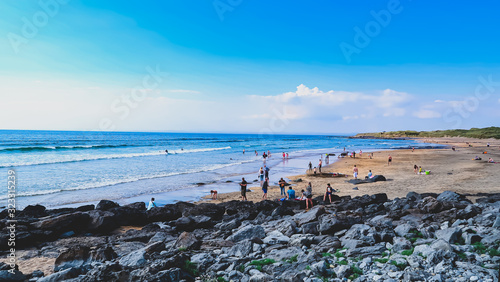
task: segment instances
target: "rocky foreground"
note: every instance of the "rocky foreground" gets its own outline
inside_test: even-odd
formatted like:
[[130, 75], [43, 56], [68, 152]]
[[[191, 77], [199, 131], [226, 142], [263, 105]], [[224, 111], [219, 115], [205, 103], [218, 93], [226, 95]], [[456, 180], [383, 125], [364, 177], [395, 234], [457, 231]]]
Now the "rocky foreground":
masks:
[[[388, 201], [386, 194], [367, 195], [360, 197], [335, 197], [334, 204], [325, 204], [320, 197], [315, 199], [316, 207], [306, 212], [301, 209], [301, 203], [264, 201], [255, 203], [234, 201], [218, 204], [205, 203], [197, 205], [181, 202], [146, 211], [144, 202], [121, 206], [113, 202], [103, 200], [95, 207], [91, 205], [73, 209], [46, 210], [43, 206], [30, 206], [16, 213], [16, 250], [25, 250], [23, 259], [34, 257], [55, 257], [54, 273], [46, 277], [39, 271], [10, 274], [8, 264], [0, 264], [0, 280], [5, 281], [185, 281], [446, 281], [498, 281], [500, 258], [500, 194], [491, 195], [478, 199], [475, 205], [461, 195], [448, 191], [439, 195], [410, 193], [405, 197]], [[7, 210], [0, 213], [2, 231], [0, 245], [7, 258], [9, 233], [7, 223]], [[120, 234], [112, 233], [118, 226], [142, 226]]]

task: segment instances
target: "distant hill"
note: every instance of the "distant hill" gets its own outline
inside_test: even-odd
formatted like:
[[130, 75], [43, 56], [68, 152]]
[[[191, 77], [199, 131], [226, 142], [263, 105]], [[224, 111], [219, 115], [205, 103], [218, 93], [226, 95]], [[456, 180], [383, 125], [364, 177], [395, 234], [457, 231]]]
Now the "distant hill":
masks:
[[500, 139], [500, 127], [489, 127], [485, 128], [472, 128], [468, 130], [464, 129], [441, 130], [431, 131], [413, 131], [409, 130], [405, 131], [396, 131], [373, 133], [364, 133], [358, 134], [354, 137], [361, 138], [368, 138], [372, 137], [377, 138], [400, 138], [415, 137], [419, 138], [430, 137], [461, 137], [478, 138], [482, 139], [491, 138]]

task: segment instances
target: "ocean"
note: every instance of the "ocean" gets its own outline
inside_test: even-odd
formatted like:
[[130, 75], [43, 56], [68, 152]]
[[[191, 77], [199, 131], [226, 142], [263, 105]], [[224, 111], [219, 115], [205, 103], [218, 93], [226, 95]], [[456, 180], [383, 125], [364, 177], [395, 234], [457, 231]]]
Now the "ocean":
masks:
[[[346, 136], [225, 134], [168, 133], [37, 131], [1, 130], [0, 135], [0, 173], [7, 182], [8, 170], [15, 169], [17, 182], [16, 201], [18, 208], [39, 203], [51, 208], [75, 206], [97, 202], [102, 199], [113, 200], [123, 204], [139, 201], [147, 201], [153, 196], [160, 205], [180, 201], [195, 201], [208, 194], [215, 188], [219, 193], [239, 191], [238, 181], [243, 177], [253, 183], [263, 162], [262, 153], [270, 151], [271, 155], [266, 164], [271, 169], [270, 182], [275, 185], [280, 177], [304, 173], [310, 160], [316, 167], [320, 157], [327, 153], [340, 154], [344, 149], [368, 152], [378, 150], [427, 147], [430, 145], [410, 140], [351, 139]], [[0, 193], [1, 206], [7, 206], [8, 193], [5, 187], [5, 193]], [[289, 159], [283, 161], [282, 152], [289, 153]], [[331, 157], [329, 161], [335, 161], [337, 157]]]

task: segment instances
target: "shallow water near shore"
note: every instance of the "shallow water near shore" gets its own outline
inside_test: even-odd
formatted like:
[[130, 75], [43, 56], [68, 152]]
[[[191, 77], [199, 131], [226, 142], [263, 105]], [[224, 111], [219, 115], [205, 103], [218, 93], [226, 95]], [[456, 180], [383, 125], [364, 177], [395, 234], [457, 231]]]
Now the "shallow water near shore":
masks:
[[[257, 172], [263, 164], [262, 152], [270, 150], [272, 154], [265, 162], [270, 169], [270, 185], [276, 184], [280, 177], [304, 172], [310, 160], [316, 167], [321, 156], [325, 165], [325, 153], [343, 153], [344, 147], [349, 151], [391, 149], [430, 146], [413, 140], [350, 139], [344, 136], [267, 135], [237, 134], [190, 134], [168, 133], [87, 132], [32, 131], [0, 131], [0, 175], [7, 175], [8, 169], [15, 169], [17, 177], [16, 201], [19, 209], [31, 204], [40, 204], [50, 207], [77, 206], [88, 203], [95, 203], [102, 199], [109, 199], [124, 204], [137, 201], [147, 201], [154, 196], [160, 205], [178, 201], [197, 201], [214, 189], [220, 193], [238, 191], [238, 182], [244, 177], [254, 186], [258, 186]], [[0, 196], [1, 204], [6, 206], [7, 192]], [[289, 152], [289, 159], [283, 160], [282, 152]], [[336, 157], [330, 157], [330, 162], [335, 161]]]

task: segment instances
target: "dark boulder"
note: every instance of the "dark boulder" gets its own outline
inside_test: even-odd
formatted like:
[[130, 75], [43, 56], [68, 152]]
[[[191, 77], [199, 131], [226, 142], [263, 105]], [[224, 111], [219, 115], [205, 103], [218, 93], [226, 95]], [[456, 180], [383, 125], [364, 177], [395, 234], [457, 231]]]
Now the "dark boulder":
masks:
[[40, 205], [28, 205], [23, 211], [19, 212], [16, 216], [23, 217], [33, 217], [37, 218], [46, 216], [48, 215], [44, 206]]
[[109, 209], [109, 211], [115, 214], [115, 217], [119, 226], [125, 226], [127, 225], [138, 226], [146, 224], [147, 220], [145, 204], [142, 202], [138, 202], [140, 203], [136, 203], [129, 205], [125, 206], [121, 206]]
[[182, 215], [181, 210], [177, 209], [177, 204], [173, 205], [172, 203], [171, 205], [167, 205], [160, 207], [154, 207], [146, 212], [147, 220], [149, 222], [163, 222], [175, 220], [181, 217]]
[[202, 203], [184, 211], [182, 216], [197, 216], [202, 215], [210, 217], [213, 220], [221, 220], [225, 212], [225, 207], [223, 206], [218, 205], [210, 203]]
[[75, 209], [75, 211], [81, 211], [83, 212], [93, 210], [95, 209], [95, 206], [93, 205], [83, 205], [85, 206], [81, 206]]
[[484, 204], [493, 203], [500, 201], [500, 193], [494, 193], [482, 198], [479, 198], [475, 201], [478, 203]]
[[202, 242], [191, 233], [187, 232], [183, 232], [178, 238], [174, 245], [173, 244], [173, 248], [180, 249], [195, 250], [200, 248]]
[[81, 231], [85, 229], [90, 220], [90, 216], [85, 213], [77, 212], [75, 213], [62, 215], [50, 218], [36, 222], [32, 223], [32, 226], [37, 229], [48, 230], [52, 231], [58, 234], [58, 235], [71, 230], [76, 232]]
[[292, 209], [283, 205], [279, 206], [272, 211], [271, 216], [276, 217], [282, 217], [287, 215], [291, 215], [293, 216], [295, 214]]
[[106, 233], [111, 231], [119, 227], [119, 223], [115, 214], [109, 211], [105, 211], [97, 209], [90, 211], [86, 212], [90, 219], [87, 227], [89, 231], [99, 233]]
[[101, 210], [105, 211], [119, 206], [119, 204], [115, 202], [108, 200], [102, 200], [97, 204], [96, 208], [97, 210]]
[[255, 208], [257, 212], [263, 212], [269, 215], [274, 209], [280, 205], [279, 203], [273, 201], [267, 200], [263, 200], [265, 201], [262, 201], [255, 203]]

